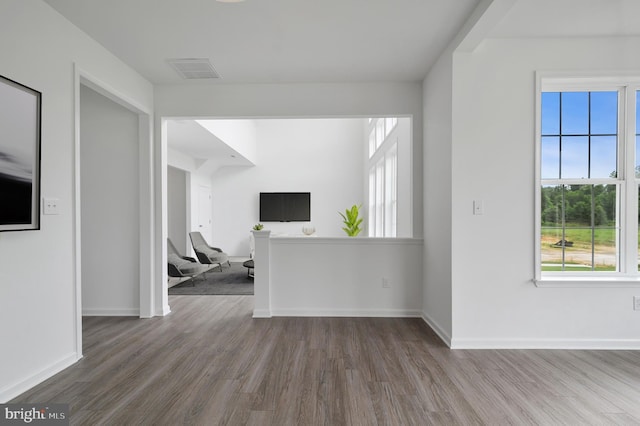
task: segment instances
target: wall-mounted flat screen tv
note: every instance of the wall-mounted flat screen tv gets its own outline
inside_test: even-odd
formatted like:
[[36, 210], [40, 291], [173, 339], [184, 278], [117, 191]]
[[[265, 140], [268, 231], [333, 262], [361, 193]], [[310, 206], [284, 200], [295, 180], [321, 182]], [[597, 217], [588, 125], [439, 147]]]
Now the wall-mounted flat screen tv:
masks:
[[306, 222], [310, 221], [310, 192], [262, 192], [260, 195], [260, 222], [282, 222], [299, 221]]

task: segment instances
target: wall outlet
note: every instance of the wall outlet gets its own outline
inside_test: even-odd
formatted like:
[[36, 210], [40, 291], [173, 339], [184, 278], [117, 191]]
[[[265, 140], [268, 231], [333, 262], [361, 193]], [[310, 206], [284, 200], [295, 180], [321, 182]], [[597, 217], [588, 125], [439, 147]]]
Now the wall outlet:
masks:
[[388, 278], [382, 278], [382, 287], [385, 288], [389, 288], [391, 287], [391, 283]]
[[59, 213], [59, 206], [60, 200], [56, 198], [44, 198], [43, 201], [43, 214], [48, 215], [58, 215]]
[[640, 311], [640, 296], [634, 296], [633, 301], [634, 299], [634, 310]]

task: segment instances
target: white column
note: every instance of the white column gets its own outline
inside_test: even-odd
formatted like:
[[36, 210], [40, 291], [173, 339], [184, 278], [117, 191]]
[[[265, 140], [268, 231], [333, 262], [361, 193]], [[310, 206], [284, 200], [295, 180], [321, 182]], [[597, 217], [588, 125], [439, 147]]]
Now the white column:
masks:
[[264, 231], [252, 231], [254, 236], [255, 244], [254, 269], [254, 309], [253, 318], [271, 318], [270, 303], [270, 256], [269, 252], [270, 248], [270, 235], [271, 231], [266, 230]]

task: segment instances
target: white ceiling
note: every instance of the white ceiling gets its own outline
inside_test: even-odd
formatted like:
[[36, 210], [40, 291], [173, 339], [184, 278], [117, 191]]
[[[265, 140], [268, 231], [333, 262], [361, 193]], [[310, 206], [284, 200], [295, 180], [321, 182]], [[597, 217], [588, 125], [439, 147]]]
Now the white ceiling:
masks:
[[182, 81], [165, 60], [172, 58], [208, 58], [223, 78], [217, 82], [232, 83], [392, 81], [421, 81], [429, 68], [477, 5], [480, 0], [249, 0], [239, 3], [223, 3], [213, 0], [43, 0], [154, 84], [198, 84], [196, 80]]
[[[202, 165], [209, 160], [216, 159], [216, 167], [225, 166], [249, 166], [253, 164], [226, 143], [194, 120], [167, 120], [167, 144], [168, 148], [178, 151], [192, 158]], [[239, 120], [239, 122], [245, 123], [249, 120]]]

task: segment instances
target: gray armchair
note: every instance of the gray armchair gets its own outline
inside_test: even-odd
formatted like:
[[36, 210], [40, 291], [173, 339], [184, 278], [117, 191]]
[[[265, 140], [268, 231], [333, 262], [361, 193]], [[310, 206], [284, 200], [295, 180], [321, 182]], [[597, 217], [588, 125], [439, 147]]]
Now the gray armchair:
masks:
[[190, 232], [189, 234], [194, 251], [199, 261], [204, 264], [210, 264], [219, 266], [219, 267], [222, 272], [222, 266], [225, 262], [230, 266], [228, 255], [219, 248], [209, 246], [203, 237], [200, 232]]
[[171, 277], [187, 277], [192, 279], [192, 285], [193, 283], [193, 278], [205, 272], [209, 269], [209, 266], [197, 262], [194, 258], [186, 256], [182, 256], [178, 251], [170, 239], [167, 239], [167, 249], [168, 271], [168, 275]]

